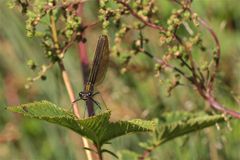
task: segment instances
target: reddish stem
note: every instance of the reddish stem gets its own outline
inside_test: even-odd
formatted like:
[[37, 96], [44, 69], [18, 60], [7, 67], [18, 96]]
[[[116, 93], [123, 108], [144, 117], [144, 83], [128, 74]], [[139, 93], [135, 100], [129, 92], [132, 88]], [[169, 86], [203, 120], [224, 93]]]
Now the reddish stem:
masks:
[[[89, 61], [86, 47], [86, 43], [83, 43], [81, 40], [78, 44], [79, 53], [81, 66], [82, 70], [83, 80], [84, 83], [83, 84], [84, 86], [87, 82], [89, 73]], [[86, 101], [87, 110], [88, 112], [88, 116], [92, 116], [95, 115], [94, 108], [92, 101]], [[80, 3], [78, 7], [77, 14], [80, 17], [84, 16], [83, 15], [83, 6], [84, 6], [82, 2], [81, 5]]]
[[211, 94], [207, 93], [206, 92], [204, 99], [208, 100], [207, 101], [213, 109], [220, 111], [223, 113], [230, 115], [235, 118], [240, 119], [240, 113], [233, 110], [228, 109], [217, 101]]

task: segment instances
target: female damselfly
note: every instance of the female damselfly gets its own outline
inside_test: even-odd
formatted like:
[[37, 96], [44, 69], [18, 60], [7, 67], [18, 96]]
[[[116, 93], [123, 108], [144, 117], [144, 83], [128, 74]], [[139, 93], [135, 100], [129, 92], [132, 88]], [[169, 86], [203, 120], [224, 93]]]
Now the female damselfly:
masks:
[[109, 60], [109, 54], [110, 54], [109, 50], [108, 37], [105, 35], [101, 35], [98, 40], [94, 58], [91, 70], [89, 75], [88, 80], [84, 88], [84, 90], [79, 93], [79, 98], [73, 101], [73, 103], [74, 103], [80, 100], [84, 100], [85, 101], [90, 100], [94, 103], [101, 109], [101, 108], [98, 102], [93, 99], [93, 95], [94, 96], [99, 93], [98, 92], [94, 92], [94, 88], [102, 82], [106, 74], [107, 69]]

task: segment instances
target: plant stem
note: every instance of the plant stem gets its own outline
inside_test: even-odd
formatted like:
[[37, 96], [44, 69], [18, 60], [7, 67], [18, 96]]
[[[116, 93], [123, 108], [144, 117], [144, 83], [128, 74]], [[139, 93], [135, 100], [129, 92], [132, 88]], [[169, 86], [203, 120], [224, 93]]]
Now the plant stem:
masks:
[[99, 160], [103, 160], [102, 151], [101, 153], [101, 148], [96, 145], [95, 146], [97, 149], [97, 155], [98, 153]]
[[[84, 84], [83, 82], [84, 87], [87, 82], [89, 73], [89, 63], [87, 51], [86, 46], [84, 42], [80, 41], [78, 44], [79, 53], [81, 65], [83, 78]], [[93, 102], [91, 101], [86, 101], [87, 110], [88, 112], [88, 116], [93, 116], [95, 115]], [[83, 9], [84, 5], [82, 2], [78, 7], [77, 14], [79, 17], [83, 17]]]
[[[64, 83], [68, 92], [70, 100], [72, 101], [70, 102], [74, 101], [75, 98], [73, 90], [67, 73], [62, 60], [60, 59], [56, 62], [58, 62], [62, 75], [62, 77], [64, 81]], [[56, 50], [56, 54], [61, 54], [61, 51], [59, 45], [57, 33], [56, 25], [54, 17], [52, 13], [52, 11], [50, 11], [50, 19], [52, 35], [53, 43], [54, 41], [54, 46]], [[80, 114], [79, 113], [77, 104], [73, 104], [73, 110], [75, 115], [79, 118], [80, 118]]]
[[[60, 59], [57, 61], [60, 68], [63, 80], [69, 96], [71, 102], [74, 101], [75, 98], [73, 90], [69, 77], [67, 73], [63, 62], [62, 59]], [[60, 48], [59, 45], [59, 41], [58, 41], [56, 25], [54, 17], [52, 13], [52, 11], [50, 11], [50, 25], [52, 33], [52, 37], [53, 39], [54, 45], [56, 48], [56, 54], [61, 54]], [[73, 106], [73, 110], [76, 117], [80, 118], [80, 116], [77, 103], [74, 103]], [[86, 138], [82, 137], [82, 139], [84, 147], [89, 148], [89, 143]], [[86, 155], [88, 160], [93, 160], [91, 152], [87, 150], [85, 150]]]
[[[84, 42], [80, 41], [78, 44], [79, 55], [80, 59], [81, 66], [83, 79], [83, 85], [84, 87], [88, 80], [89, 70], [89, 63], [88, 56], [87, 52], [86, 45]], [[90, 117], [95, 115], [93, 102], [91, 101], [86, 101], [86, 104], [89, 118]], [[82, 3], [78, 5], [77, 13], [77, 17], [78, 16], [82, 18], [83, 16], [83, 12], [84, 4]], [[94, 160], [100, 159], [101, 160], [101, 158], [96, 156], [96, 154], [92, 154], [89, 150], [85, 150], [88, 151], [90, 155], [91, 153], [91, 158], [94, 158]], [[92, 148], [95, 149], [96, 147], [92, 145], [88, 145], [87, 149], [88, 148]], [[91, 27], [91, 26], [97, 24], [95, 23], [92, 24], [86, 27], [86, 28]], [[84, 31], [83, 30], [82, 35], [84, 34], [85, 28]]]
[[[62, 60], [59, 60], [58, 64], [60, 68], [63, 80], [69, 96], [71, 102], [75, 100], [75, 98], [72, 86], [70, 82], [70, 80], [65, 68], [65, 67]], [[75, 115], [79, 118], [80, 118], [80, 116], [77, 103], [73, 103], [72, 106], [73, 104], [73, 111]]]
[[207, 100], [207, 101], [213, 109], [217, 110], [225, 114], [231, 115], [231, 116], [235, 118], [240, 119], [240, 113], [233, 110], [228, 109], [217, 101], [214, 97], [215, 96], [213, 96], [209, 93], [205, 93], [204, 99]]

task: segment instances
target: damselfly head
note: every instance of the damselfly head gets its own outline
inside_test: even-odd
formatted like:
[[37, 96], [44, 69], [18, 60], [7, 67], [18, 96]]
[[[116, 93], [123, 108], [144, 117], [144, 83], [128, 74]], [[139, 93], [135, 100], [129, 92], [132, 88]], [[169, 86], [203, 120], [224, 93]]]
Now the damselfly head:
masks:
[[79, 97], [84, 100], [88, 100], [90, 96], [91, 97], [92, 96], [92, 92], [86, 92], [83, 91], [79, 92]]

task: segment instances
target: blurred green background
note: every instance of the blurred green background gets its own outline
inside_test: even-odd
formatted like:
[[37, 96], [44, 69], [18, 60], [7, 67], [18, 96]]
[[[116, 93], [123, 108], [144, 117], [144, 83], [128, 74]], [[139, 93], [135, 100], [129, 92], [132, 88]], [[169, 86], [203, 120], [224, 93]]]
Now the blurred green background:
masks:
[[[33, 59], [39, 66], [47, 61], [42, 53], [41, 42], [37, 39], [25, 37], [24, 17], [22, 17], [18, 11], [9, 9], [4, 1], [0, 1], [0, 104], [1, 108], [0, 113], [0, 159], [7, 160], [42, 160], [51, 159], [66, 160], [85, 159], [84, 154], [79, 136], [71, 131], [48, 123], [37, 120], [25, 118], [21, 116], [7, 112], [4, 108], [9, 105], [13, 105], [45, 99], [70, 109], [71, 103], [69, 99], [64, 86], [57, 66], [48, 72], [46, 81], [39, 81], [34, 84], [31, 89], [25, 90], [24, 86], [26, 82], [26, 78], [35, 75], [26, 65], [27, 59]], [[106, 78], [99, 89], [103, 99], [108, 108], [112, 110], [112, 120], [139, 118], [150, 119], [160, 117], [163, 112], [182, 110], [192, 112], [203, 110], [208, 107], [199, 95], [190, 87], [180, 87], [175, 89], [170, 97], [166, 97], [166, 85], [160, 83], [158, 78], [154, 77], [154, 63], [143, 56], [139, 55], [134, 58], [133, 65], [137, 67], [137, 71], [131, 70], [125, 74], [119, 73], [120, 67], [116, 67], [110, 66]], [[209, 24], [216, 32], [220, 40], [222, 53], [220, 69], [216, 84], [216, 90], [217, 96], [222, 103], [239, 111], [240, 101], [240, 23], [239, 0], [218, 1], [216, 0], [194, 0], [192, 7], [202, 17], [207, 20]], [[240, 159], [240, 122], [237, 120], [231, 120], [229, 124], [222, 125], [219, 131], [214, 127], [176, 139], [163, 145], [153, 152], [153, 159], [176, 160], [236, 160]], [[82, 84], [81, 69], [77, 52], [77, 47], [73, 46], [68, 52], [64, 60], [66, 68], [69, 73], [76, 94], [83, 88]], [[107, 148], [116, 153], [121, 154], [123, 150], [129, 150], [139, 152], [143, 151], [138, 145], [139, 142], [143, 142], [146, 138], [143, 134], [140, 135], [131, 135], [122, 137], [115, 140]], [[86, 36], [88, 40], [87, 45], [89, 53], [89, 59], [92, 59], [97, 37], [101, 34], [101, 29], [99, 25], [97, 28], [87, 31]], [[90, 22], [97, 19], [97, 6], [94, 0], [90, 0], [86, 2], [84, 14], [86, 22]], [[168, 0], [156, 1], [162, 14], [168, 15], [174, 6]], [[160, 49], [154, 43], [149, 49], [154, 53]], [[112, 61], [118, 64], [119, 60], [112, 55]], [[212, 43], [210, 38], [206, 38], [205, 44]], [[109, 155], [105, 159], [113, 159]], [[81, 108], [82, 115], [84, 109]]]

